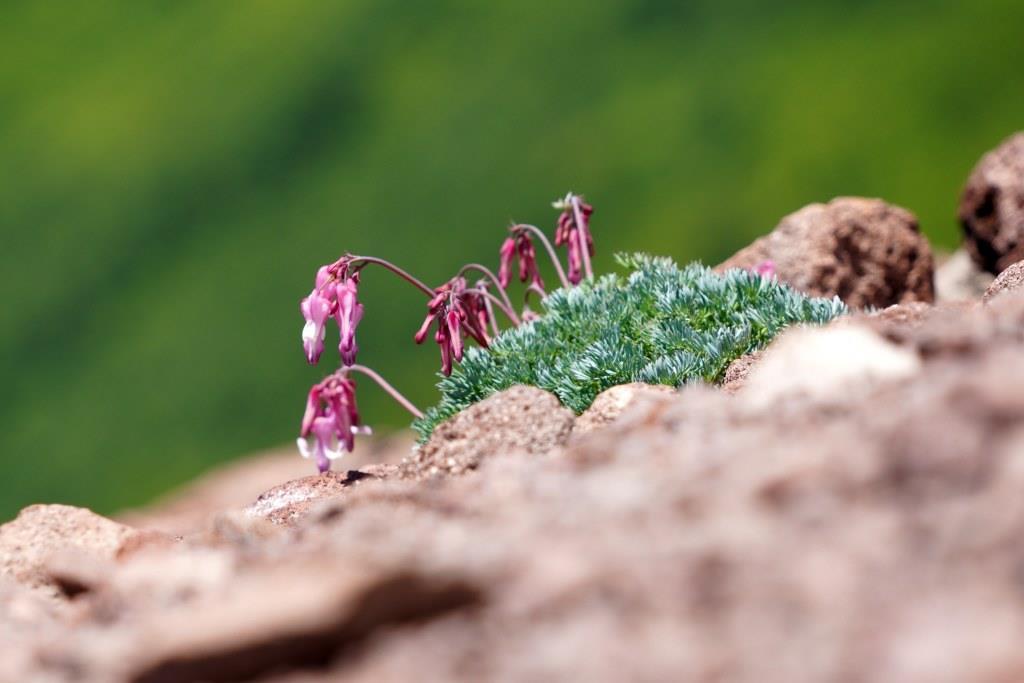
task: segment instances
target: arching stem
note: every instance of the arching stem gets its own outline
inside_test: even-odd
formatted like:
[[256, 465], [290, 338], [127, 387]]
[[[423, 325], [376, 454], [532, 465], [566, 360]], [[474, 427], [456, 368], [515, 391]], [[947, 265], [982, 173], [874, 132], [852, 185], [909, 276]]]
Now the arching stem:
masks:
[[524, 296], [524, 303], [528, 303], [530, 294], [533, 293], [535, 294], [542, 300], [547, 297], [547, 293], [536, 283], [531, 283], [529, 287], [526, 290]]
[[[508, 311], [515, 311], [514, 308], [499, 280], [489, 268], [477, 263], [471, 263], [462, 267], [458, 272], [458, 276], [461, 276], [468, 271], [475, 270], [488, 278], [500, 294], [503, 301]], [[517, 318], [513, 312], [512, 318], [517, 326], [520, 324]]]
[[516, 224], [510, 229], [514, 232], [519, 230], [523, 230], [529, 232], [539, 240], [546, 250], [555, 269], [560, 282], [563, 288], [568, 288], [570, 285], [554, 248], [544, 233], [538, 227], [528, 224]]
[[[494, 312], [494, 309], [490, 298], [484, 297], [483, 302], [490, 324], [493, 336], [497, 337], [500, 333]], [[487, 280], [482, 279], [476, 283], [477, 289], [487, 291]]]
[[580, 237], [582, 257], [584, 268], [585, 277], [589, 279], [593, 279], [593, 272], [590, 259], [589, 248], [589, 230], [584, 223], [579, 198], [573, 194], [570, 201], [573, 210], [574, 218]]
[[338, 372], [357, 371], [369, 377], [374, 381], [387, 393], [417, 419], [421, 419], [425, 416], [416, 406], [377, 373], [371, 369], [361, 365], [355, 364], [344, 368]]
[[513, 308], [486, 290], [481, 288], [468, 288], [465, 292], [479, 294], [484, 297], [486, 302], [491, 303], [499, 308], [509, 319], [515, 326], [521, 325], [521, 320], [515, 312]]
[[397, 275], [419, 289], [429, 297], [435, 296], [435, 291], [424, 283], [410, 274], [406, 271], [385, 260], [374, 257], [360, 256], [352, 256], [351, 263], [356, 266], [357, 271], [366, 265], [372, 264], [381, 266]]

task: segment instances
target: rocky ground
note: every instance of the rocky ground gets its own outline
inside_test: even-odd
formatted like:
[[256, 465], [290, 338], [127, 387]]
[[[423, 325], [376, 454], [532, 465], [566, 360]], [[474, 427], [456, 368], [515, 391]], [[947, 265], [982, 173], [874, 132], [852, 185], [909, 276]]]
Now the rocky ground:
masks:
[[773, 259], [780, 277], [809, 292], [838, 294], [866, 310], [819, 329], [790, 329], [764, 351], [734, 362], [721, 387], [614, 387], [578, 418], [543, 391], [519, 386], [479, 403], [441, 425], [429, 443], [413, 451], [408, 441], [383, 442], [328, 476], [298, 476], [308, 464], [291, 453], [244, 460], [151, 507], [109, 520], [77, 507], [33, 505], [0, 529], [0, 681], [263, 681], [694, 680], [721, 681], [1024, 681], [1024, 307], [1024, 263], [991, 258], [990, 249], [1015, 250], [1022, 213], [997, 198], [1024, 196], [1024, 165], [1010, 159], [1020, 145], [1013, 139], [972, 174], [961, 213], [977, 214], [976, 194], [996, 196], [977, 227], [964, 226], [969, 245], [938, 266], [911, 213], [876, 200], [841, 199], [799, 211], [726, 265]]

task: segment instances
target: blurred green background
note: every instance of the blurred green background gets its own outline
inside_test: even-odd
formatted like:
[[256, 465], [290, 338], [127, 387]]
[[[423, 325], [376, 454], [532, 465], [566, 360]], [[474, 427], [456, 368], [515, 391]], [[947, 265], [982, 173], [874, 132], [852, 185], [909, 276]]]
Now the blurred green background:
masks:
[[[308, 368], [301, 353], [298, 299], [309, 291], [316, 267], [346, 250], [385, 256], [437, 284], [468, 259], [492, 263], [511, 218], [550, 227], [556, 217], [548, 202], [571, 188], [593, 201], [598, 268], [610, 268], [612, 252], [631, 248], [716, 263], [800, 206], [842, 194], [880, 196], [914, 210], [933, 243], [952, 248], [958, 240], [955, 209], [961, 184], [979, 155], [1022, 126], [1024, 107], [1024, 4], [1020, 0], [831, 2], [449, 1], [422, 3], [374, 0], [219, 3], [194, 0], [169, 3], [6, 3], [0, 11], [0, 269], [1, 280], [0, 519], [36, 501], [79, 503], [106, 512], [142, 502], [219, 462], [294, 439], [307, 387], [331, 368], [336, 332], [328, 338], [327, 364]], [[432, 402], [436, 348], [411, 344], [423, 312], [423, 298], [383, 272], [367, 271], [362, 289], [368, 313], [360, 329], [361, 357], [424, 405]], [[367, 421], [380, 428], [405, 424], [407, 418], [365, 382], [359, 399]]]

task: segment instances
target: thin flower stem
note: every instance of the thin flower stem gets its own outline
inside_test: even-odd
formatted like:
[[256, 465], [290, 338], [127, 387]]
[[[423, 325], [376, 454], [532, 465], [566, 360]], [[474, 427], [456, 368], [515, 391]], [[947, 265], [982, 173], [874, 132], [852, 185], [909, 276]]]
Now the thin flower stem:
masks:
[[554, 267], [563, 288], [568, 288], [570, 285], [554, 248], [544, 233], [538, 227], [528, 224], [517, 224], [510, 229], [514, 232], [520, 230], [525, 230], [536, 236], [545, 248]]
[[381, 266], [389, 270], [424, 292], [429, 297], [433, 297], [436, 291], [404, 270], [385, 260], [374, 257], [362, 256], [353, 256], [351, 260], [352, 264], [373, 264]]
[[582, 212], [579, 205], [580, 201], [578, 197], [573, 195], [570, 201], [573, 210], [574, 218], [579, 236], [585, 275], [589, 279], [593, 279], [593, 273], [589, 252], [589, 242], [587, 239], [589, 230], [585, 226], [583, 219]]
[[496, 337], [500, 334], [500, 330], [498, 326], [492, 305], [490, 299], [486, 298], [484, 300], [485, 306], [489, 319], [493, 336]]
[[361, 365], [355, 364], [344, 368], [339, 372], [355, 371], [360, 372], [375, 381], [379, 386], [417, 419], [422, 419], [425, 415], [402, 394], [376, 372], [369, 368]]
[[[489, 268], [477, 263], [471, 263], [462, 267], [458, 273], [458, 276], [462, 276], [466, 272], [470, 270], [475, 270], [486, 276], [490, 280], [501, 295], [503, 301], [508, 310], [512, 311], [514, 308], [505, 290], [501, 285], [499, 280]], [[513, 314], [512, 318], [516, 321], [515, 323], [518, 327], [519, 321]]]
[[540, 298], [542, 300], [547, 297], [547, 293], [540, 286], [535, 283], [531, 283], [531, 284], [526, 290], [524, 296], [524, 303], [528, 304], [529, 296], [532, 293], [537, 294]]
[[515, 326], [519, 326], [522, 322], [513, 309], [505, 304], [502, 300], [496, 297], [487, 290], [478, 288], [471, 288], [464, 291], [468, 293], [475, 293], [484, 296], [486, 302], [492, 303], [500, 308], [503, 312]]
[[[484, 307], [490, 323], [492, 334], [496, 337], [500, 334], [491, 300], [487, 297], [483, 298]], [[486, 279], [482, 279], [476, 283], [476, 288], [487, 292], [488, 285]]]

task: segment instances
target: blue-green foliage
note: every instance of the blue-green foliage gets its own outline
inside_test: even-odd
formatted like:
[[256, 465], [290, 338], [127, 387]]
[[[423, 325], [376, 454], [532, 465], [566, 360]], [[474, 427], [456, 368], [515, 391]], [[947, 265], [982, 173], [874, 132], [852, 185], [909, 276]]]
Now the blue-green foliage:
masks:
[[613, 273], [573, 288], [556, 290], [544, 300], [544, 314], [538, 319], [500, 334], [488, 349], [468, 348], [463, 361], [437, 385], [443, 398], [413, 425], [424, 440], [438, 423], [462, 409], [494, 393], [519, 383], [536, 386], [556, 394], [563, 404], [580, 414], [601, 391], [615, 385], [636, 381], [677, 386], [692, 382], [717, 382], [730, 362], [743, 354], [764, 347], [782, 328], [795, 323], [823, 323], [848, 311], [840, 299], [809, 298], [772, 279], [736, 269], [720, 276], [698, 263], [680, 269], [671, 259], [636, 254], [616, 257], [619, 263], [631, 271], [627, 277]]

